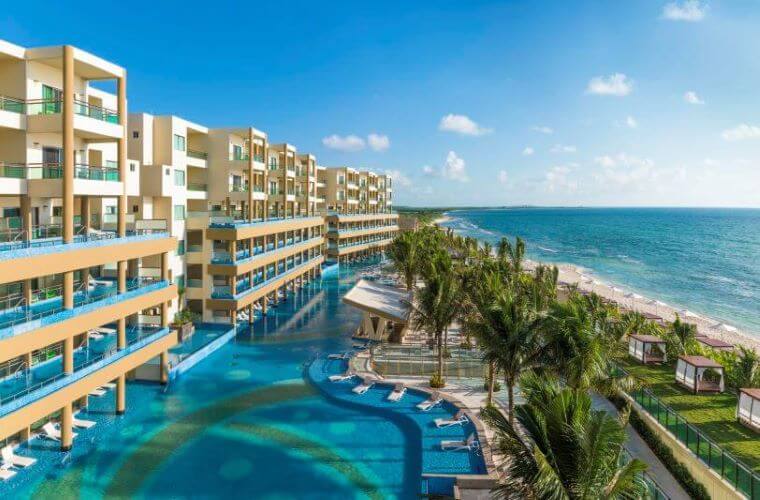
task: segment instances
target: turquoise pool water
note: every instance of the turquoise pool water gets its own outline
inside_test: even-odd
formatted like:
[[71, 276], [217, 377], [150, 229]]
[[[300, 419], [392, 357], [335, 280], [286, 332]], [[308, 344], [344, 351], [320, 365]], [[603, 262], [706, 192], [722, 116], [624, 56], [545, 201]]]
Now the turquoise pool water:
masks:
[[465, 452], [437, 452], [440, 439], [464, 439], [470, 428], [451, 428], [441, 432], [431, 426], [429, 419], [455, 412], [447, 405], [422, 415], [413, 408], [423, 396], [411, 392], [395, 408], [384, 402], [385, 388], [377, 387], [357, 400], [349, 400], [350, 385], [325, 386], [327, 374], [341, 370], [340, 364], [325, 364], [324, 355], [350, 349], [349, 333], [355, 328], [361, 314], [340, 302], [340, 297], [356, 282], [356, 268], [344, 268], [313, 284], [289, 299], [230, 342], [165, 388], [152, 384], [128, 383], [126, 415], [115, 417], [113, 392], [91, 400], [89, 411], [78, 417], [98, 422], [92, 429], [80, 431], [71, 454], [63, 454], [51, 443], [36, 439], [18, 453], [37, 457], [39, 462], [0, 487], [0, 496], [18, 498], [309, 498], [415, 498], [419, 492], [422, 474], [431, 472], [448, 473], [478, 472], [483, 465], [479, 457]]

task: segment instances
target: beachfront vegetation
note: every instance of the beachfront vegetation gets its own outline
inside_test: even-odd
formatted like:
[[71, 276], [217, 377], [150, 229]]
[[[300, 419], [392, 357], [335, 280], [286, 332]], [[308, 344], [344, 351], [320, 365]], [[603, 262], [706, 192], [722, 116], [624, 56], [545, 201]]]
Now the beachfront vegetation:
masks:
[[593, 410], [589, 393], [564, 386], [555, 379], [542, 378], [535, 375], [528, 375], [522, 378], [521, 389], [526, 402], [515, 409], [515, 416], [519, 427], [493, 407], [484, 409], [483, 415], [495, 431], [498, 440], [496, 446], [499, 452], [509, 459], [505, 479], [494, 491], [497, 498], [580, 499], [645, 498], [649, 495], [641, 474], [648, 466], [637, 458], [627, 461], [623, 458], [628, 411], [621, 411], [617, 419], [603, 410]]

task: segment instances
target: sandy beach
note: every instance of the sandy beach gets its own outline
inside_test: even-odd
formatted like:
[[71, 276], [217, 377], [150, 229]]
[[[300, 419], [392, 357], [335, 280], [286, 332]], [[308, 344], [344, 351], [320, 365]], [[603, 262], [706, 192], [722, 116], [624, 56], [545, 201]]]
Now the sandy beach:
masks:
[[435, 225], [439, 225], [450, 221], [453, 219], [450, 217], [445, 215], [443, 216], [438, 218], [433, 221], [434, 226]]
[[[721, 323], [708, 317], [685, 310], [676, 308], [663, 302], [657, 301], [606, 283], [592, 275], [589, 271], [569, 264], [557, 264], [559, 271], [559, 281], [571, 284], [577, 284], [579, 289], [595, 293], [601, 296], [617, 302], [623, 306], [640, 312], [658, 315], [667, 321], [673, 321], [677, 313], [682, 320], [696, 325], [700, 334], [738, 345], [742, 345], [760, 353], [760, 338], [743, 332], [735, 327]], [[531, 268], [535, 267], [538, 263], [534, 261], [527, 261], [526, 267]]]

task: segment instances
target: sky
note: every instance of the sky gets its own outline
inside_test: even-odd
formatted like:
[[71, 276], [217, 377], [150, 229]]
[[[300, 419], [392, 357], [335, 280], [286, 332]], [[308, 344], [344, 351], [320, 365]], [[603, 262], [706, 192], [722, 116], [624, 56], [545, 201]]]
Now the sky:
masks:
[[78, 1], [75, 8], [58, 1], [38, 0], [32, 10], [22, 2], [8, 3], [0, 13], [0, 38], [27, 47], [69, 43], [127, 68], [130, 111], [177, 115], [209, 127], [253, 126], [268, 133], [271, 142], [289, 142], [327, 166], [346, 165], [394, 174], [394, 204], [420, 206], [584, 205], [591, 206], [760, 206], [760, 3], [752, 0], [511, 1], [253, 2]]

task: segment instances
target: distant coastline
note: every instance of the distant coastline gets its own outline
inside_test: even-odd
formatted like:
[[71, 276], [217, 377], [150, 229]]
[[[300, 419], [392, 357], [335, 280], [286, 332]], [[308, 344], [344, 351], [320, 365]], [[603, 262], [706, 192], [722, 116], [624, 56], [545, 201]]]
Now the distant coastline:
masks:
[[[601, 279], [594, 273], [593, 266], [588, 268], [571, 263], [563, 262], [560, 255], [553, 259], [550, 255], [539, 260], [546, 263], [557, 266], [560, 272], [560, 281], [577, 285], [579, 289], [593, 292], [639, 311], [660, 316], [667, 321], [672, 321], [677, 313], [683, 320], [696, 324], [700, 334], [750, 348], [760, 352], [760, 335], [752, 330], [744, 331], [732, 324], [713, 319], [708, 309], [701, 307], [705, 314], [699, 314], [686, 309], [689, 304], [680, 304], [675, 301], [663, 301], [648, 297], [647, 294], [657, 297], [662, 294], [653, 289], [648, 292], [637, 293], [624, 279], [613, 280], [613, 284], [606, 279]], [[472, 211], [490, 211], [495, 209], [487, 208], [478, 209], [457, 209], [445, 211], [435, 222], [442, 226], [451, 228], [459, 233], [475, 237], [481, 241], [500, 237], [499, 235], [480, 226], [466, 218], [457, 218], [457, 212]], [[541, 248], [552, 255], [556, 250]], [[529, 251], [536, 250], [535, 245], [531, 246], [529, 241]], [[530, 260], [530, 266], [536, 265], [538, 261]], [[467, 221], [465, 227], [460, 221]]]

